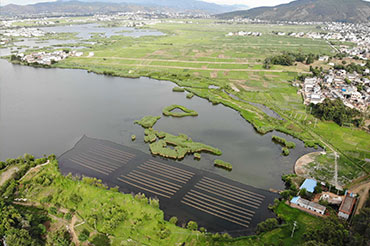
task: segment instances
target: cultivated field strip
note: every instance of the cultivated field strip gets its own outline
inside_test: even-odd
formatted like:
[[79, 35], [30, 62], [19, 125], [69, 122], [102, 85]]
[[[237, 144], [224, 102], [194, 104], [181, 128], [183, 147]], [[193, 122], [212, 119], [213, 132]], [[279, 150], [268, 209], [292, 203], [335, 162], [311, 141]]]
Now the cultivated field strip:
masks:
[[175, 175], [178, 177], [187, 181], [191, 179], [193, 177], [194, 173], [188, 172], [185, 170], [179, 169], [169, 165], [163, 164], [157, 162], [155, 163], [150, 161], [146, 161], [142, 166], [147, 166], [152, 167], [159, 170], [164, 171], [165, 171], [170, 174]]
[[172, 170], [170, 165], [167, 169], [167, 167], [163, 167], [146, 162], [145, 163], [139, 166], [137, 166], [141, 169], [147, 170], [156, 173], [161, 174], [162, 176], [170, 178], [170, 179], [178, 181], [184, 183], [188, 182], [188, 180], [190, 180], [192, 176], [175, 171]]
[[233, 190], [237, 191], [241, 193], [254, 195], [256, 199], [264, 200], [265, 196], [260, 194], [243, 189], [239, 188], [240, 187], [233, 186], [223, 182], [221, 182], [217, 180], [204, 176], [204, 179], [208, 180], [214, 183], [217, 183], [223, 186], [224, 187], [228, 187], [232, 189]]
[[214, 179], [203, 176], [201, 180], [195, 184], [193, 188], [182, 198], [181, 203], [222, 219], [247, 228], [256, 212], [256, 211], [261, 205], [264, 199], [263, 195], [252, 192]]
[[182, 203], [189, 206], [201, 211], [217, 217], [222, 219], [247, 228], [249, 223], [243, 223], [239, 221], [233, 219], [228, 216], [224, 216], [224, 213], [208, 207], [200, 204], [194, 201], [188, 201], [188, 200], [184, 198], [181, 202]]
[[120, 164], [117, 163], [112, 161], [112, 160], [104, 158], [101, 158], [101, 157], [97, 155], [88, 154], [81, 152], [83, 153], [79, 153], [77, 156], [86, 158], [87, 159], [88, 159], [99, 162], [100, 163], [109, 167], [113, 167], [116, 168], [120, 167]]
[[229, 194], [230, 193], [220, 191], [216, 189], [201, 185], [196, 184], [194, 187], [200, 190], [216, 195], [225, 199], [245, 205], [253, 208], [258, 209], [259, 206], [255, 206], [255, 205], [250, 203], [247, 201], [242, 201], [244, 200]]
[[146, 177], [162, 182], [166, 184], [169, 184], [174, 186], [178, 188], [180, 188], [183, 186], [176, 184], [172, 183], [163, 179], [150, 175], [136, 170], [133, 170], [132, 173], [141, 175], [145, 177]]
[[107, 154], [111, 155], [117, 158], [122, 158], [131, 159], [135, 157], [135, 155], [130, 153], [113, 148], [97, 144], [89, 147], [91, 150], [95, 150]]
[[78, 155], [71, 158], [72, 159], [79, 161], [88, 165], [93, 166], [104, 171], [106, 171], [105, 170], [110, 172], [114, 170], [115, 168], [111, 166], [106, 164], [102, 164], [101, 162], [80, 156], [79, 157]]
[[109, 175], [110, 172], [106, 171], [101, 171], [103, 170], [99, 169], [96, 167], [88, 165], [80, 161], [76, 160], [72, 158], [69, 158], [70, 161], [78, 165], [89, 169], [103, 174], [105, 175]]
[[172, 168], [172, 170], [175, 170], [181, 173], [185, 173], [190, 175], [191, 176], [195, 175], [194, 174], [193, 172], [187, 171], [183, 169], [178, 168], [171, 166], [168, 165], [154, 160], [149, 159], [151, 160], [149, 160], [146, 162], [157, 164], [168, 167]]
[[217, 205], [201, 199], [196, 198], [190, 195], [188, 195], [183, 198], [183, 201], [197, 205], [206, 209], [209, 209], [214, 212], [222, 215], [229, 219], [242, 224], [247, 225], [250, 223], [251, 217], [247, 216], [242, 216], [239, 214], [229, 210], [228, 208], [224, 208]]
[[117, 153], [123, 155], [125, 155], [131, 158], [133, 158], [137, 155], [121, 150], [101, 144], [97, 143], [95, 145], [99, 147], [100, 148], [109, 150]]
[[178, 168], [155, 161], [149, 160], [140, 165], [129, 173], [125, 175], [121, 175], [118, 179], [119, 181], [124, 182], [135, 187], [143, 190], [163, 197], [170, 198], [183, 188], [183, 184], [186, 184], [192, 177], [194, 173]]
[[105, 150], [93, 147], [91, 147], [88, 152], [93, 153], [97, 155], [100, 155], [106, 158], [107, 158], [120, 162], [128, 163], [127, 162], [132, 159], [132, 157], [130, 157], [113, 153], [110, 152]]
[[140, 170], [144, 170], [150, 173], [155, 174], [160, 176], [165, 177], [172, 180], [185, 184], [186, 182], [187, 181], [180, 180], [175, 177], [173, 177], [169, 175], [166, 174], [166, 172], [162, 172], [151, 168], [139, 166], [136, 168], [142, 169]]
[[124, 179], [118, 178], [116, 179], [118, 180], [125, 183], [130, 185], [132, 186], [148, 192], [170, 199], [171, 197], [167, 195], [160, 193], [150, 189], [148, 189], [144, 187], [133, 183]]
[[252, 204], [256, 206], [260, 206], [263, 200], [255, 199], [257, 198], [249, 195], [245, 195], [238, 192], [240, 191], [235, 191], [227, 188], [220, 185], [216, 185], [215, 183], [211, 183], [202, 179], [198, 184], [201, 186], [205, 187], [209, 187], [210, 189], [215, 190], [219, 192], [229, 194], [229, 195], [235, 197], [233, 198], [244, 200], [242, 201], [247, 201]]

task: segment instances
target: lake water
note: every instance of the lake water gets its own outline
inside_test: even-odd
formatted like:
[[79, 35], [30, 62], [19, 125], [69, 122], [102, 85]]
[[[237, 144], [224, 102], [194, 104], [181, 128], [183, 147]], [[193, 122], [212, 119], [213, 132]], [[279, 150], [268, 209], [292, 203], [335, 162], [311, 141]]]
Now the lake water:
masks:
[[[81, 24], [79, 25], [58, 26], [44, 27], [38, 28], [47, 33], [78, 33], [77, 36], [78, 39], [68, 40], [57, 40], [53, 39], [45, 40], [39, 40], [36, 38], [23, 38], [23, 41], [15, 42], [13, 48], [0, 48], [0, 56], [6, 56], [10, 55], [12, 51], [24, 52], [29, 48], [42, 48], [49, 47], [55, 45], [62, 45], [56, 49], [60, 49], [64, 45], [70, 44], [83, 43], [89, 44], [92, 42], [86, 41], [95, 33], [99, 33], [103, 35], [108, 38], [114, 35], [122, 36], [126, 36], [130, 37], [137, 38], [144, 36], [157, 36], [166, 35], [163, 33], [155, 30], [143, 29], [138, 29], [130, 27], [102, 27], [97, 24]], [[26, 45], [28, 48], [21, 47]]]
[[[203, 152], [201, 161], [195, 161], [192, 156], [186, 158], [181, 162], [187, 165], [212, 172], [242, 183], [266, 189], [273, 188], [282, 188], [281, 175], [292, 171], [297, 157], [314, 150], [304, 147], [303, 143], [280, 133], [271, 133], [261, 136], [236, 111], [221, 105], [214, 106], [206, 100], [196, 97], [187, 100], [184, 93], [171, 92], [175, 84], [165, 81], [160, 81], [147, 78], [133, 79], [103, 76], [81, 70], [36, 68], [11, 64], [4, 60], [0, 60], [0, 159], [19, 156], [26, 152], [39, 156], [53, 153], [60, 155], [72, 147], [84, 135], [91, 137], [108, 140], [150, 153], [148, 145], [143, 142], [144, 130], [133, 122], [147, 115], [161, 115], [164, 107], [173, 104], [181, 104], [200, 113], [198, 117], [172, 118], [163, 116], [153, 128], [174, 134], [185, 133], [194, 140], [217, 147], [223, 151], [221, 158]], [[287, 158], [281, 155], [281, 146], [272, 142], [270, 137], [274, 134], [283, 136], [294, 142], [298, 145]], [[213, 161], [217, 158], [233, 163], [233, 171], [229, 172], [213, 167]], [[135, 142], [130, 141], [132, 133], [138, 137]]]

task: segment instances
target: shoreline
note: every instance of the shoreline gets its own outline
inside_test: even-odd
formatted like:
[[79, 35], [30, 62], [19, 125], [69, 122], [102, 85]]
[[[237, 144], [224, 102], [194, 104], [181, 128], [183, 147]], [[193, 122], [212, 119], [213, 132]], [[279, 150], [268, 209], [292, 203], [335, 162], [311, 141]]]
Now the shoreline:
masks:
[[308, 164], [314, 161], [317, 156], [321, 154], [321, 152], [312, 152], [302, 156], [295, 162], [293, 170], [296, 175], [301, 176], [306, 178], [310, 177], [307, 172], [309, 171], [304, 167]]

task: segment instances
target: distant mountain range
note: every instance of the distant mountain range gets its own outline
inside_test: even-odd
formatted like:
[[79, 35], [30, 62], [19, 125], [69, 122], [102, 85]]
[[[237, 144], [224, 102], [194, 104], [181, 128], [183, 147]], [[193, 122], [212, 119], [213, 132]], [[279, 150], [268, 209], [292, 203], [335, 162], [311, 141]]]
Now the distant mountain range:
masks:
[[237, 11], [217, 15], [218, 18], [227, 19], [231, 19], [236, 17], [249, 18], [255, 18], [263, 20], [278, 21], [314, 21], [323, 22], [327, 21], [350, 22], [370, 22], [370, 2], [366, 2], [361, 0], [297, 0], [290, 3], [280, 5], [273, 7], [260, 7], [247, 10]]
[[19, 5], [11, 4], [1, 7], [0, 8], [0, 15], [7, 16], [33, 15], [61, 13], [79, 15], [113, 13], [117, 12], [145, 10], [147, 11], [162, 10], [173, 12], [177, 11], [192, 12], [200, 12], [214, 14], [232, 11], [239, 9], [247, 9], [247, 6], [243, 5], [222, 5], [194, 0], [81, 0], [77, 1], [59, 0], [56, 2], [47, 2], [28, 5]]

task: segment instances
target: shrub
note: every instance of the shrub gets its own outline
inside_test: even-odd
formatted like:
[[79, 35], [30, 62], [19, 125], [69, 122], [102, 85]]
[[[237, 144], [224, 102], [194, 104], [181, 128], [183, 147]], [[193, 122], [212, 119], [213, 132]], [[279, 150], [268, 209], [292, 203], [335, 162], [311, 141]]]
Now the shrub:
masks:
[[86, 229], [83, 229], [83, 230], [79, 235], [78, 237], [79, 241], [83, 242], [87, 240], [88, 240], [89, 236], [90, 236], [90, 232]]
[[187, 229], [192, 230], [197, 230], [198, 228], [198, 224], [194, 221], [189, 221], [187, 225]]
[[180, 87], [175, 87], [171, 90], [174, 92], [183, 92], [186, 90], [184, 88]]
[[284, 156], [288, 156], [290, 153], [289, 149], [285, 147], [282, 148], [282, 153]]
[[110, 241], [108, 237], [104, 234], [98, 234], [94, 236], [91, 242], [94, 246], [110, 246]]
[[178, 221], [178, 218], [174, 216], [170, 218], [169, 222], [172, 224], [176, 225]]
[[257, 234], [270, 231], [278, 227], [278, 222], [276, 218], [270, 218], [265, 221], [262, 222], [257, 225]]

